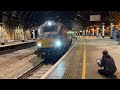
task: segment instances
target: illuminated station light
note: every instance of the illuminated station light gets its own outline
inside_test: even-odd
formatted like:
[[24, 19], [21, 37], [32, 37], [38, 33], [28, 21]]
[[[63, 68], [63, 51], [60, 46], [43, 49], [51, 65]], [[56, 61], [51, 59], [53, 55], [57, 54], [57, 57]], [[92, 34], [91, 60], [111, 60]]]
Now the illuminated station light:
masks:
[[96, 28], [99, 29], [99, 27]]

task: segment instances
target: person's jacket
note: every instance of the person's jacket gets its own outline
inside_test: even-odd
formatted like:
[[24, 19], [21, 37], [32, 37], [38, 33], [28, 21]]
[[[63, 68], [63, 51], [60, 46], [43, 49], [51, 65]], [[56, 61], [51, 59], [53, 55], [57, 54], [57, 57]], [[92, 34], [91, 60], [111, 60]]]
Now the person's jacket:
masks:
[[117, 69], [115, 65], [114, 59], [109, 55], [105, 55], [107, 56], [103, 56], [101, 62], [100, 67], [104, 67], [105, 72], [109, 74], [111, 74], [115, 73], [115, 72]]

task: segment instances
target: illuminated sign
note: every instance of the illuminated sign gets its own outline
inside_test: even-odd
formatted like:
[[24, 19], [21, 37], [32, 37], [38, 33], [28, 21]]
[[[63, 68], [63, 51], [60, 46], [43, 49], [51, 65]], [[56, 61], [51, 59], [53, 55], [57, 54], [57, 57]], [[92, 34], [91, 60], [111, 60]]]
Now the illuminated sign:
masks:
[[101, 15], [90, 15], [90, 21], [100, 21], [101, 19]]

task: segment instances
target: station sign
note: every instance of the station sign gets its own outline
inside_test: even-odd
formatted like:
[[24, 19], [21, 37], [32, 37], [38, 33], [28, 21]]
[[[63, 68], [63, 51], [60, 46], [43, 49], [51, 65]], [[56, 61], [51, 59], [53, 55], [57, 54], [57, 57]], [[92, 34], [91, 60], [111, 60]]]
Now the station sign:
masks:
[[90, 21], [100, 21], [101, 19], [101, 15], [90, 15]]

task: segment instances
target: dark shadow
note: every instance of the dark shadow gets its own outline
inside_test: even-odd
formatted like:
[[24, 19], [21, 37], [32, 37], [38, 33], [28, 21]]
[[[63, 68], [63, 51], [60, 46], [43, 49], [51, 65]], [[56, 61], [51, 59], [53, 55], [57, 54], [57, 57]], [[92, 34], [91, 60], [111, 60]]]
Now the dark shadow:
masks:
[[118, 79], [117, 76], [118, 75], [115, 75], [105, 76], [101, 74], [97, 73], [104, 78], [109, 79]]
[[35, 66], [42, 62], [44, 60], [42, 59], [41, 58], [36, 56], [37, 57], [34, 57], [28, 61], [30, 62], [28, 63], [32, 63], [33, 66]]

